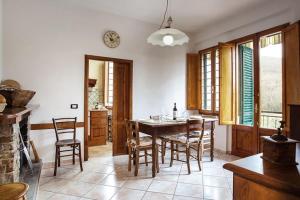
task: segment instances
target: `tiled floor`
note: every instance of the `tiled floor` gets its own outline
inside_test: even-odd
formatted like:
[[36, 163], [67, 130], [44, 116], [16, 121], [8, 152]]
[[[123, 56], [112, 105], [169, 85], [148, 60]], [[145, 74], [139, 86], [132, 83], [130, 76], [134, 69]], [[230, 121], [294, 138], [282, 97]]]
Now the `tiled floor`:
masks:
[[191, 161], [191, 167], [192, 171], [191, 175], [187, 175], [187, 168], [185, 163], [175, 162], [173, 166], [169, 168], [169, 162], [167, 158], [166, 164], [160, 165], [160, 173], [153, 179], [151, 175], [151, 164], [147, 167], [143, 165], [140, 166], [139, 174], [136, 178], [132, 172], [127, 172], [127, 156], [111, 157], [111, 145], [99, 147], [94, 147], [90, 149], [91, 156], [88, 162], [83, 163], [84, 171], [80, 172], [78, 164], [74, 166], [72, 165], [65, 165], [59, 168], [57, 177], [53, 178], [53, 168], [43, 168], [38, 197], [39, 200], [77, 200], [82, 199], [117, 200], [185, 200], [208, 199], [225, 200], [232, 199], [232, 173], [222, 168], [224, 163], [237, 159], [237, 157], [218, 153], [215, 153], [215, 160], [210, 162], [208, 157], [204, 157], [202, 164], [202, 171], [200, 172], [196, 161]]

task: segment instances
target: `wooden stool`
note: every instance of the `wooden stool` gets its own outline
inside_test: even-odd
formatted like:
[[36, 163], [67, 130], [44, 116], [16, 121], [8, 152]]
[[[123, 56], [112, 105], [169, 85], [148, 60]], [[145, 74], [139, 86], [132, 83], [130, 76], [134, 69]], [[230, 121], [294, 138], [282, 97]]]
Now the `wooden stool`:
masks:
[[9, 183], [11, 184], [6, 184], [0, 185], [0, 199], [3, 200], [25, 200], [26, 198], [26, 194], [29, 188], [29, 185], [25, 183]]

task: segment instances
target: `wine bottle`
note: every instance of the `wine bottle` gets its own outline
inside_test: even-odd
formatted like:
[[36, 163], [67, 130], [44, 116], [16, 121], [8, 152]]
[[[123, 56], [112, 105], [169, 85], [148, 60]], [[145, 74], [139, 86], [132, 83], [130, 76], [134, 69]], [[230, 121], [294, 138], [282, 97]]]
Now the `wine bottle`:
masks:
[[173, 114], [173, 120], [176, 120], [177, 118], [177, 110], [176, 103], [174, 103]]

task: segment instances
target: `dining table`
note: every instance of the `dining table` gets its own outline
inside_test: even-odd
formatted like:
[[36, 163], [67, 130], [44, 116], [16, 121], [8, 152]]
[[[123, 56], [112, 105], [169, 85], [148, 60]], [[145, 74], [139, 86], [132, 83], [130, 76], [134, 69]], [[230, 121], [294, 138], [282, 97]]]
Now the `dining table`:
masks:
[[[158, 159], [155, 152], [157, 151], [157, 138], [161, 137], [162, 136], [166, 136], [175, 135], [181, 133], [186, 133], [187, 131], [187, 119], [176, 119], [178, 120], [167, 119], [159, 120], [148, 119], [144, 120], [138, 120], [139, 124], [139, 131], [152, 137], [152, 177], [155, 177], [157, 172], [156, 169], [156, 159]], [[214, 158], [214, 134], [215, 124], [218, 120], [217, 118], [213, 117], [202, 117], [200, 118], [205, 120], [204, 121], [204, 126], [206, 130], [210, 130], [211, 143], [210, 154], [210, 158], [212, 162]], [[191, 117], [190, 119], [200, 119], [196, 117], [194, 118]]]

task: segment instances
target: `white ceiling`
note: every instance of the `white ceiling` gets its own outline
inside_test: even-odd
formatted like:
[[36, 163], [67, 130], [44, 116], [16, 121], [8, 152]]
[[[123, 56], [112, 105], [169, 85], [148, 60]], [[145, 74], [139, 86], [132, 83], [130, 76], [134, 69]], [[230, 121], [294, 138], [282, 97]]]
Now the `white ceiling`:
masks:
[[[169, 9], [174, 21], [173, 27], [179, 28], [184, 31], [192, 33], [204, 27], [238, 14], [254, 9], [260, 5], [271, 0], [169, 0], [170, 5]], [[122, 16], [140, 20], [146, 22], [158, 25], [161, 23], [166, 4], [166, 0], [67, 0], [68, 2], [77, 4], [84, 7], [98, 11], [102, 11]]]

